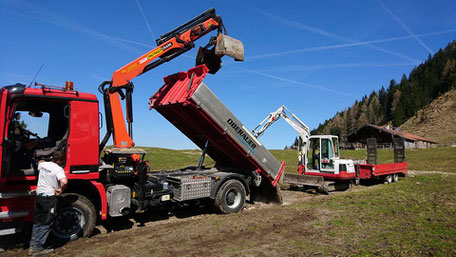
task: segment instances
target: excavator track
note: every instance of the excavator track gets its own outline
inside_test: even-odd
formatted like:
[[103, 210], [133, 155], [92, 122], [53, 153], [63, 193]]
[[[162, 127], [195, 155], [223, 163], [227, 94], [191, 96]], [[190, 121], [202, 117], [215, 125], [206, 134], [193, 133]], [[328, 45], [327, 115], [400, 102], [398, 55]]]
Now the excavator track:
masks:
[[285, 173], [284, 175], [283, 182], [296, 186], [306, 188], [311, 188], [316, 189], [317, 192], [324, 194], [328, 194], [334, 191], [344, 191], [350, 189], [351, 185], [350, 181], [325, 181], [323, 177], [319, 176], [304, 175], [298, 174], [291, 174]]

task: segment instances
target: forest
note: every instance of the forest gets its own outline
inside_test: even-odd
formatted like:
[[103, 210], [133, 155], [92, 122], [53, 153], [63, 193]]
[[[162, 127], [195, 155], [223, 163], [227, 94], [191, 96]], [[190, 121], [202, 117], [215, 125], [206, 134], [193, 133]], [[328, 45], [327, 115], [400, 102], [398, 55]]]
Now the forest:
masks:
[[[339, 136], [342, 143], [346, 142], [348, 135], [366, 124], [383, 125], [392, 125], [392, 127], [398, 127], [412, 117], [415, 116], [418, 111], [449, 90], [456, 87], [456, 41], [452, 41], [444, 50], [441, 49], [432, 56], [430, 54], [426, 61], [413, 69], [407, 77], [405, 73], [399, 82], [392, 79], [386, 89], [383, 85], [379, 90], [374, 91], [358, 100], [351, 106], [343, 110], [338, 112], [331, 118], [325, 121], [312, 131], [312, 134], [330, 134]], [[298, 138], [295, 138], [291, 147], [294, 148], [298, 143]]]

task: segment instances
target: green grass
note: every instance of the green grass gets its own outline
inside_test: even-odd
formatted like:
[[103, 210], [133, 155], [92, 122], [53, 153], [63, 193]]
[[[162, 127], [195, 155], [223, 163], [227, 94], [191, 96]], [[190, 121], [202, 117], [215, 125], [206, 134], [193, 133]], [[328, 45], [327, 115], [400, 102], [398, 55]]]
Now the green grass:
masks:
[[[443, 171], [450, 172], [456, 172], [456, 147], [435, 147], [437, 148], [417, 149], [406, 149], [406, 157], [408, 164], [408, 168], [411, 170]], [[340, 152], [342, 157], [358, 160], [366, 159], [366, 150], [344, 150]], [[394, 162], [393, 151], [392, 149], [378, 149], [378, 163], [390, 163]]]
[[[182, 220], [168, 223], [147, 224], [144, 228], [122, 231], [72, 243], [71, 251], [60, 251], [61, 256], [74, 256], [75, 251], [82, 256], [133, 256], [137, 255], [164, 256], [456, 256], [456, 173], [409, 176], [389, 185], [358, 186], [352, 191], [327, 195], [310, 195], [303, 192], [285, 192], [296, 198], [291, 206], [271, 205], [264, 208], [255, 206], [242, 212], [229, 215], [206, 215], [202, 218]], [[411, 168], [421, 170], [438, 170], [455, 172], [455, 148], [434, 148], [430, 149], [407, 150], [407, 157]], [[146, 157], [150, 162], [153, 170], [174, 169], [197, 164], [200, 154], [198, 150], [174, 150], [155, 148], [145, 148], [148, 152]], [[279, 160], [284, 160], [288, 163], [287, 172], [296, 172], [297, 152], [292, 150], [271, 150]], [[364, 159], [365, 150], [357, 151], [343, 151], [342, 156], [358, 159]], [[392, 150], [379, 150], [380, 162], [392, 162]], [[125, 244], [126, 238], [135, 238], [135, 244]], [[212, 160], [206, 158], [206, 165], [214, 164]], [[170, 247], [169, 242], [180, 242]], [[91, 247], [83, 247], [90, 241]], [[105, 248], [107, 241], [110, 245], [109, 249]]]
[[[406, 156], [408, 163], [409, 170], [420, 170], [435, 171], [456, 172], [456, 148], [452, 147], [435, 147], [437, 148], [419, 149], [406, 149]], [[151, 170], [176, 169], [197, 165], [201, 154], [201, 150], [175, 150], [159, 148], [145, 147], [140, 147], [147, 151], [145, 159], [150, 161]], [[296, 150], [270, 150], [273, 155], [280, 161], [286, 161], [286, 167], [285, 172], [290, 173], [296, 173], [298, 159]], [[366, 150], [341, 150], [341, 158], [348, 158], [356, 160], [361, 160], [366, 159]], [[378, 149], [378, 159], [379, 163], [391, 163], [394, 161], [393, 154], [393, 150], [389, 149]], [[216, 163], [207, 155], [204, 164], [207, 167], [211, 167]]]
[[[437, 148], [417, 149], [406, 149], [406, 157], [408, 164], [408, 168], [411, 170], [420, 170], [435, 171], [456, 172], [456, 147], [435, 147]], [[271, 150], [272, 154], [280, 161], [285, 160], [287, 165], [285, 171], [289, 173], [297, 173], [297, 150]], [[341, 150], [341, 157], [356, 160], [362, 160], [366, 159], [366, 150]], [[393, 149], [378, 149], [378, 163], [394, 163]]]
[[[176, 150], [160, 148], [144, 147], [139, 147], [147, 151], [145, 158], [145, 160], [148, 160], [152, 171], [166, 170], [173, 169], [177, 169], [184, 168], [190, 166], [197, 166], [201, 155], [201, 150]], [[206, 155], [204, 165], [210, 167], [214, 166], [214, 161], [210, 157]]]
[[[317, 209], [325, 210], [326, 216], [315, 229], [327, 231], [327, 236], [335, 242], [339, 239], [342, 246], [354, 256], [376, 255], [387, 256], [454, 256], [456, 252], [456, 175], [432, 175], [411, 177], [402, 180], [398, 183], [387, 185], [380, 185], [372, 190], [347, 193], [314, 201], [297, 204], [291, 207], [301, 211], [308, 211]], [[332, 250], [326, 253], [331, 255], [336, 252]]]

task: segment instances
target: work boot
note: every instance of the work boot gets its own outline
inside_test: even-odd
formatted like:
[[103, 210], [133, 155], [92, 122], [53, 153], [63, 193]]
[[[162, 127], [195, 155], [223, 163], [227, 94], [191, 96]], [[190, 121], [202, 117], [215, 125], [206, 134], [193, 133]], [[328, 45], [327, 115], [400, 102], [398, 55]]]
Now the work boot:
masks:
[[31, 256], [35, 253], [39, 251], [38, 250], [34, 248], [30, 247], [29, 246], [28, 255]]
[[54, 252], [54, 249], [44, 249], [42, 250], [33, 252], [33, 253], [32, 257], [45, 256]]

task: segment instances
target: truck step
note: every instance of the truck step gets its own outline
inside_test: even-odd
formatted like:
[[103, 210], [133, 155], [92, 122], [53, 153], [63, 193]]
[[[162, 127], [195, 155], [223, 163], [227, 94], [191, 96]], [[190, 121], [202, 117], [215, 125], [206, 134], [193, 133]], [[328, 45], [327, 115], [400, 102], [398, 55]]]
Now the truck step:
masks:
[[16, 210], [12, 211], [6, 211], [0, 212], [0, 219], [8, 219], [15, 218], [24, 217], [29, 215], [29, 211], [27, 210]]
[[0, 236], [5, 236], [15, 234], [22, 232], [22, 230], [18, 228], [8, 228], [6, 229], [1, 229], [0, 232]]
[[36, 192], [35, 191], [27, 190], [22, 190], [20, 191], [2, 192], [0, 192], [0, 199], [6, 199], [13, 198], [26, 197], [35, 195]]

